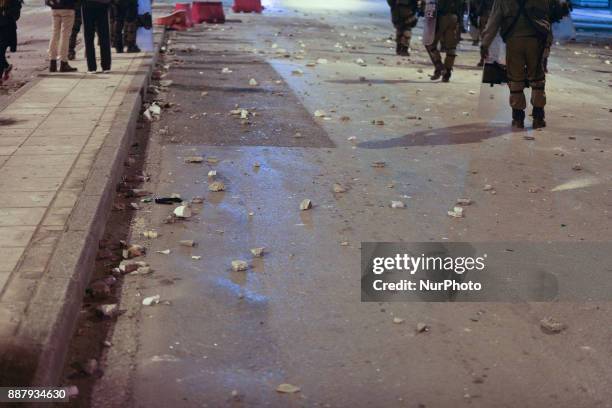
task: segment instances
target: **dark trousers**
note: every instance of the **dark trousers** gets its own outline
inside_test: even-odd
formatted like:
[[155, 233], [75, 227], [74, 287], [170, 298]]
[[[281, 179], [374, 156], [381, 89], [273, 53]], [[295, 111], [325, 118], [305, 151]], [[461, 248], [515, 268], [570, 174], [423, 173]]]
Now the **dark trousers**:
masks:
[[6, 51], [8, 47], [4, 44], [2, 40], [0, 38], [0, 77], [4, 71], [4, 69], [8, 66], [8, 62], [6, 58]]
[[82, 13], [84, 32], [85, 47], [88, 71], [95, 71], [97, 68], [94, 38], [96, 33], [98, 36], [101, 58], [101, 64], [102, 70], [110, 70], [111, 66], [111, 51], [108, 14], [109, 10], [109, 6], [105, 4], [85, 1], [83, 4]]
[[123, 48], [123, 45], [131, 46], [135, 44], [136, 39], [132, 27], [136, 23], [138, 16], [138, 2], [133, 0], [121, 0], [112, 7], [113, 22], [112, 25], [112, 34], [111, 36], [114, 48]]
[[80, 32], [82, 22], [81, 9], [82, 8], [77, 8], [75, 11], [75, 19], [72, 31], [69, 42], [69, 51], [74, 53], [76, 46], [78, 33]]

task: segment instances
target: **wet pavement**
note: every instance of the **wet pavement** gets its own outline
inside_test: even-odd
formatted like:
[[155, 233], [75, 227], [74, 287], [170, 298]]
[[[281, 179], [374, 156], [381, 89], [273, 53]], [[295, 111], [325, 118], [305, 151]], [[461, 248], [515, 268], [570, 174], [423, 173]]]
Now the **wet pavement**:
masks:
[[[602, 61], [610, 50], [577, 43], [556, 51], [549, 80], [548, 129], [513, 133], [506, 122], [487, 122], [477, 117], [480, 72], [474, 68], [478, 49], [463, 42], [451, 84], [430, 83], [425, 52], [416, 37], [411, 59], [399, 59], [392, 54], [386, 8], [366, 2], [341, 2], [332, 14], [323, 1], [304, 6], [290, 1], [273, 3], [264, 15], [231, 15], [233, 21], [223, 26], [204, 26], [171, 35], [164, 64], [171, 64], [164, 80], [172, 81], [162, 99], [169, 103], [152, 127], [145, 169], [153, 180], [142, 187], [160, 196], [178, 193], [185, 199], [204, 197], [191, 218], [167, 224], [163, 222], [174, 207], [144, 203], [131, 224], [131, 242], [144, 242], [153, 275], [124, 277], [121, 305], [128, 313], [116, 323], [103, 362], [105, 375], [96, 382], [92, 406], [181, 407], [257, 406], [402, 407], [512, 406], [535, 407], [610, 406], [610, 304], [441, 304], [419, 303], [365, 304], [360, 302], [360, 245], [367, 241], [608, 241], [610, 237], [610, 81]], [[539, 320], [551, 314], [570, 327], [560, 336], [549, 336], [540, 330]], [[459, 196], [475, 201], [459, 221], [446, 215]], [[211, 169], [226, 186], [223, 192], [208, 191]], [[285, 395], [274, 390], [281, 383], [295, 384], [302, 391]], [[231, 261], [246, 260], [250, 266], [247, 272], [232, 272]], [[154, 306], [141, 306], [142, 298], [159, 294], [162, 302]], [[310, 198], [315, 206], [310, 211], [298, 211], [301, 200]], [[263, 258], [253, 258], [250, 248], [266, 247]], [[407, 209], [390, 209], [391, 200], [404, 200]], [[159, 239], [143, 240], [145, 230], [159, 231]], [[185, 163], [186, 157], [202, 155], [205, 163]], [[576, 52], [596, 55], [574, 63]], [[429, 332], [416, 333], [417, 323], [429, 324]], [[195, 240], [194, 249], [178, 245], [180, 240]], [[340, 183], [348, 191], [334, 194], [333, 183]], [[245, 119], [230, 111], [247, 109]], [[383, 168], [371, 167], [377, 160], [386, 162]], [[489, 183], [496, 193], [482, 189]], [[394, 325], [394, 316], [405, 320]]]

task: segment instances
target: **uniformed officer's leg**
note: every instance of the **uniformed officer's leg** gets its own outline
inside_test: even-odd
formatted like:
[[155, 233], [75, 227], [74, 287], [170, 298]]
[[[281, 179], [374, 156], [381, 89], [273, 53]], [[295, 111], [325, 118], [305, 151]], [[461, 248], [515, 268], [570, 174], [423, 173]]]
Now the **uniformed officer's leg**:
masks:
[[438, 31], [435, 38], [433, 43], [425, 48], [426, 49], [434, 66], [434, 72], [430, 79], [433, 80], [438, 80], [444, 75], [445, 71], [440, 52], [438, 49], [438, 45], [440, 41], [440, 36]]
[[124, 32], [124, 41], [127, 48], [127, 52], [130, 53], [140, 52], [140, 49], [136, 46], [136, 41], [138, 25], [138, 4], [137, 0], [130, 0], [127, 5], [126, 10], [126, 14]]
[[[480, 34], [480, 39], [482, 39], [483, 32], [486, 27], [488, 20], [488, 15], [482, 15], [484, 16], [480, 16], [479, 20]], [[481, 67], [484, 66], [484, 59], [481, 55], [481, 58], [477, 66]]]
[[445, 72], [442, 79], [443, 82], [448, 82], [450, 79], [456, 57], [457, 38], [455, 34], [458, 26], [456, 15], [448, 15], [443, 17], [444, 21], [444, 28], [445, 28], [442, 41], [446, 49], [446, 53], [444, 63]]
[[545, 75], [542, 62], [544, 53], [544, 46], [542, 42], [536, 38], [530, 38], [525, 41], [526, 51], [527, 76], [531, 87], [531, 102], [533, 109], [532, 113], [533, 119], [533, 129], [541, 128], [546, 126], [544, 108], [546, 104], [545, 81]]
[[524, 38], [511, 38], [507, 40], [506, 58], [507, 66], [508, 83], [510, 90], [510, 105], [512, 108], [512, 126], [515, 128], [523, 128], [525, 115], [526, 101], [524, 92], [526, 77], [526, 55], [525, 51]]
[[113, 12], [111, 14], [112, 21], [111, 24], [111, 43], [118, 53], [123, 53], [124, 49], [123, 34], [125, 19], [126, 8], [123, 0], [121, 0], [115, 4], [112, 8]]

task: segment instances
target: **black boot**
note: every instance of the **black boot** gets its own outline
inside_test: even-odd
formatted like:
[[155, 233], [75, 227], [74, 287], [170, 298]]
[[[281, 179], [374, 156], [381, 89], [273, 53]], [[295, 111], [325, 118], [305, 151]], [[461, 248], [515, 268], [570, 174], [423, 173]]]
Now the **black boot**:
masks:
[[442, 82], [448, 83], [450, 80], [452, 73], [452, 69], [449, 69], [451, 70], [445, 68], [445, 71], [442, 77]]
[[127, 53], [137, 53], [141, 52], [141, 49], [135, 44], [131, 45], [128, 45], [127, 49]]
[[534, 107], [532, 112], [533, 120], [533, 129], [537, 129], [546, 127], [545, 115], [544, 108], [540, 108]]
[[68, 60], [75, 60], [76, 56], [76, 54], [75, 50], [69, 50], [68, 55]]
[[57, 72], [57, 61], [55, 60], [51, 60], [49, 66], [49, 72], [53, 73]]
[[516, 129], [523, 129], [524, 127], [525, 111], [520, 109], [513, 109], [512, 114], [512, 127]]
[[69, 62], [61, 61], [60, 67], [59, 71], [64, 73], [67, 72], [73, 72], [77, 71], [77, 68], [72, 67], [67, 63]]
[[445, 75], [446, 75], [446, 70], [443, 64], [440, 63], [436, 64], [436, 65], [434, 73], [430, 77], [431, 80], [434, 81], [439, 79]]

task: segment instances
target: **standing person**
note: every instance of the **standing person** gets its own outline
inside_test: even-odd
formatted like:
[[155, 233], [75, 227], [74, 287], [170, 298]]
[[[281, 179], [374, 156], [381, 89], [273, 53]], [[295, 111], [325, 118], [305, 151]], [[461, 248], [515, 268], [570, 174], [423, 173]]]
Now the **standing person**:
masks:
[[141, 52], [136, 43], [136, 37], [138, 26], [138, 0], [117, 0], [112, 7], [112, 32], [111, 34], [113, 46], [119, 54], [124, 52], [124, 47], [127, 47], [127, 53]]
[[[436, 5], [436, 30], [434, 40], [432, 44], [426, 46], [428, 53], [435, 68], [433, 75], [431, 76], [431, 80], [437, 80], [441, 78], [443, 82], [449, 82], [453, 69], [456, 56], [457, 38], [457, 34], [459, 14], [463, 8], [462, 0], [437, 0]], [[443, 64], [440, 51], [437, 46], [440, 44], [446, 55]]]
[[0, 0], [0, 85], [4, 81], [8, 80], [13, 66], [7, 62], [6, 55], [7, 48], [11, 50], [11, 52], [16, 52], [17, 46], [17, 27], [16, 23], [20, 17], [22, 2], [21, 0]]
[[95, 47], [94, 38], [97, 33], [98, 39], [101, 57], [101, 65], [103, 73], [111, 70], [111, 49], [109, 31], [109, 10], [110, 0], [82, 0], [82, 14], [86, 57], [87, 61], [88, 73], [95, 73], [97, 69]]
[[546, 48], [551, 46], [552, 40], [551, 22], [556, 18], [556, 10], [562, 9], [558, 0], [495, 0], [492, 9], [482, 40], [481, 53], [485, 58], [488, 54], [488, 48], [497, 34], [501, 29], [501, 36], [506, 44], [506, 58], [508, 82], [510, 90], [510, 105], [512, 109], [512, 126], [519, 129], [524, 127], [525, 111], [527, 104], [524, 92], [527, 83], [532, 88], [531, 97], [533, 124], [534, 129], [546, 127], [544, 108], [546, 104], [545, 83], [545, 74], [543, 66], [543, 59]]
[[74, 24], [75, 6], [75, 0], [45, 0], [46, 5], [52, 8], [52, 35], [50, 40], [48, 52], [49, 54], [49, 72], [57, 72], [58, 68], [57, 61], [60, 60], [59, 72], [74, 72], [78, 70], [68, 64], [68, 55], [70, 35]]
[[412, 30], [416, 25], [418, 21], [417, 13], [418, 9], [418, 0], [386, 0], [391, 8], [391, 12], [392, 22], [396, 30], [396, 54], [399, 56], [410, 56], [409, 52], [412, 35]]
[[69, 44], [68, 60], [74, 60], [76, 56], [76, 52], [77, 36], [80, 31], [82, 23], [81, 3], [80, 0], [75, 1], [75, 14], [74, 23], [71, 34]]

